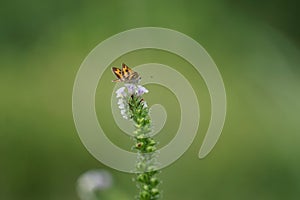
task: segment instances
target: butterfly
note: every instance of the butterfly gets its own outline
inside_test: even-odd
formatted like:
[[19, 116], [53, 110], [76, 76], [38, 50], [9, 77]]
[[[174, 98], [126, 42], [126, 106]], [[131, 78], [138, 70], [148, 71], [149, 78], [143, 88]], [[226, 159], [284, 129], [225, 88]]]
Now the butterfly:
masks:
[[114, 82], [120, 82], [131, 83], [135, 83], [135, 84], [139, 82], [141, 78], [138, 73], [134, 71], [126, 65], [127, 64], [122, 63], [122, 69], [116, 68], [117, 67], [112, 67], [112, 70], [114, 74], [115, 74], [118, 79], [111, 81]]

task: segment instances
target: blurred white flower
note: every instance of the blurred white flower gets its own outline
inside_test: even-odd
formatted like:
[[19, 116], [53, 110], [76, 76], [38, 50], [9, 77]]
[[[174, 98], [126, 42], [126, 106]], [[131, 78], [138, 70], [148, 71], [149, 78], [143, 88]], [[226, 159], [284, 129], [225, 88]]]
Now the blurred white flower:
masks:
[[121, 97], [118, 101], [118, 105], [124, 104], [123, 103], [124, 101]]
[[117, 96], [117, 98], [123, 97], [126, 97], [125, 87], [123, 87], [119, 88], [116, 92]]
[[112, 177], [110, 173], [104, 170], [91, 170], [86, 172], [79, 177], [77, 181], [77, 191], [80, 198], [80, 199], [85, 200], [93, 200], [97, 199], [94, 192], [103, 190], [107, 189], [111, 187], [113, 183]]
[[125, 85], [127, 89], [129, 94], [131, 95], [135, 93], [136, 89], [136, 85], [134, 84], [125, 84]]
[[138, 87], [137, 90], [137, 96], [141, 96], [145, 93], [146, 93], [150, 92], [144, 87], [140, 85], [136, 86]]
[[125, 110], [121, 110], [121, 115], [122, 115], [124, 119], [128, 119], [128, 111], [124, 109]]
[[124, 109], [125, 107], [124, 103], [120, 103], [119, 106], [120, 109]]
[[147, 104], [144, 100], [143, 105], [143, 107], [146, 108], [149, 106]]

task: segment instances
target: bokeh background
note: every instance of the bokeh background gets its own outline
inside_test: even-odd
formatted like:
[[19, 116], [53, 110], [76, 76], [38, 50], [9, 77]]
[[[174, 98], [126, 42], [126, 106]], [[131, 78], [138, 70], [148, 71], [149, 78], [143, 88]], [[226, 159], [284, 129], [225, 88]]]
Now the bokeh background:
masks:
[[[104, 169], [111, 173], [114, 180], [113, 186], [102, 194], [102, 199], [132, 199], [137, 191], [131, 179], [133, 175], [116, 171], [103, 165], [90, 155], [81, 142], [74, 126], [72, 115], [72, 89], [77, 71], [84, 58], [98, 43], [115, 34], [135, 27], [154, 26], [169, 28], [185, 33], [203, 45], [217, 64], [223, 77], [227, 93], [228, 107], [227, 117], [224, 129], [219, 141], [212, 152], [204, 160], [199, 160], [197, 155], [209, 122], [210, 112], [209, 94], [200, 76], [195, 76], [191, 66], [182, 72], [192, 83], [197, 95], [201, 109], [200, 129], [196, 138], [189, 150], [175, 163], [164, 169], [160, 175], [162, 181], [163, 199], [179, 200], [184, 199], [229, 200], [252, 199], [262, 200], [300, 199], [300, 128], [299, 124], [300, 112], [300, 50], [299, 1], [288, 0], [242, 1], [231, 0], [199, 1], [118, 0], [112, 1], [64, 1], [52, 0], [40, 1], [34, 0], [18, 1], [1, 1], [0, 12], [0, 172], [0, 199], [7, 200], [41, 200], [77, 200], [77, 179], [83, 173], [91, 169]], [[98, 115], [107, 116], [107, 130], [112, 133], [107, 135], [112, 141], [126, 149], [130, 149], [131, 142], [113, 123], [109, 104], [113, 85], [110, 80], [114, 78], [108, 68], [99, 86], [96, 98]], [[168, 111], [168, 120], [164, 129], [157, 138], [163, 146], [174, 136], [179, 121], [178, 104], [172, 93], [155, 85], [149, 85], [150, 92], [146, 97], [150, 104], [162, 103]], [[182, 66], [189, 66], [184, 60], [168, 53], [150, 50], [130, 53], [119, 58], [114, 64], [119, 65], [124, 62], [131, 66], [148, 62], [160, 62], [178, 69]]]

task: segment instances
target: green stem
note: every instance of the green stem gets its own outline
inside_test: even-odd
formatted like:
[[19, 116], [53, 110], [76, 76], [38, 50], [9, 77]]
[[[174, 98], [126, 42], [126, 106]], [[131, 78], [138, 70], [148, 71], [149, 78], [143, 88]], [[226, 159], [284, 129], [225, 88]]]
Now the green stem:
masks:
[[135, 144], [133, 148], [138, 151], [138, 158], [136, 167], [139, 172], [140, 173], [136, 173], [136, 180], [139, 191], [138, 199], [143, 200], [152, 200], [159, 199], [160, 193], [158, 186], [160, 182], [156, 176], [158, 172], [155, 168], [155, 157], [156, 147], [157, 143], [149, 134], [151, 130], [151, 122], [149, 114], [149, 108], [145, 106], [144, 101], [141, 97], [136, 95], [132, 95], [129, 99], [129, 107], [131, 118], [134, 122], [136, 129], [134, 133], [134, 138]]

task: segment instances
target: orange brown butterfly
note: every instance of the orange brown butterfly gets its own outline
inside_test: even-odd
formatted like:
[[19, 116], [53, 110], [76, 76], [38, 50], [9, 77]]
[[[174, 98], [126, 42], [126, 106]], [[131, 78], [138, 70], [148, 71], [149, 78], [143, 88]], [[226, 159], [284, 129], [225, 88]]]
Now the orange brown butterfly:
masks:
[[117, 67], [112, 67], [112, 70], [115, 75], [116, 75], [117, 79], [112, 81], [113, 82], [117, 82], [132, 83], [137, 84], [140, 80], [141, 78], [138, 73], [134, 71], [126, 65], [127, 64], [122, 63], [122, 69], [116, 68]]

